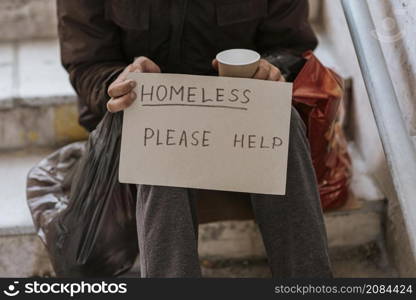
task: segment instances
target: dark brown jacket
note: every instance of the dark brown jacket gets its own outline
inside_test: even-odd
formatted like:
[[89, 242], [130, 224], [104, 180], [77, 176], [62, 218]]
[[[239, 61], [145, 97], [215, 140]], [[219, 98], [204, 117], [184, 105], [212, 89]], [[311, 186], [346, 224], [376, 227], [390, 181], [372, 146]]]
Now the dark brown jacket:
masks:
[[303, 51], [314, 48], [317, 42], [308, 22], [308, 0], [58, 0], [59, 32], [63, 65], [69, 73], [71, 82], [79, 96], [80, 123], [89, 130], [93, 130], [105, 113], [105, 104], [108, 100], [107, 91], [108, 86], [135, 57], [146, 56], [155, 61], [161, 68], [162, 72], [207, 75], [215, 75], [210, 63], [219, 51], [232, 48], [249, 48], [257, 51], [280, 68], [278, 53], [289, 52], [298, 57]]

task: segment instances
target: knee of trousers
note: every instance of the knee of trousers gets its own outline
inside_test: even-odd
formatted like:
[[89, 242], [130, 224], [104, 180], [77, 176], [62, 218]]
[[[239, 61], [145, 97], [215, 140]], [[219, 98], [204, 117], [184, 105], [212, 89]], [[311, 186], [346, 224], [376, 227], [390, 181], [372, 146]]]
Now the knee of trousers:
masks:
[[[168, 202], [172, 203], [176, 200], [188, 199], [189, 194], [187, 188], [151, 185], [137, 185], [137, 196], [140, 200], [148, 202], [155, 202], [164, 203]], [[170, 199], [170, 201], [164, 201], [164, 199]]]
[[301, 202], [306, 200], [310, 203], [311, 199], [319, 199], [317, 182], [310, 151], [310, 145], [307, 136], [307, 128], [305, 123], [296, 109], [292, 105], [291, 114], [291, 123], [290, 130], [288, 160], [287, 183], [287, 193], [295, 200], [290, 200], [293, 202], [297, 201]]
[[290, 132], [289, 137], [289, 156], [295, 152], [303, 153], [299, 155], [306, 155], [304, 154], [310, 155], [310, 146], [309, 141], [307, 137], [307, 127], [305, 123], [296, 108], [292, 106], [291, 109]]

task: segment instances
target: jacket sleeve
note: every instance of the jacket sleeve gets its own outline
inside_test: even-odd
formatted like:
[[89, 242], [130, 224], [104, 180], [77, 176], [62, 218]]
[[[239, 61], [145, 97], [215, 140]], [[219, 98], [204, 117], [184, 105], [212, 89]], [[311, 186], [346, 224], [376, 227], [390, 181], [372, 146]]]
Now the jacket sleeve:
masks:
[[109, 85], [128, 64], [125, 60], [121, 47], [119, 28], [105, 17], [105, 0], [57, 0], [58, 11], [58, 28], [60, 43], [62, 64], [69, 74], [70, 80], [78, 96], [79, 100], [80, 124], [90, 131], [95, 128], [105, 114], [106, 108], [106, 103], [109, 99], [107, 91]]
[[317, 39], [308, 20], [309, 14], [309, 5], [307, 0], [268, 0], [268, 10], [267, 15], [259, 27], [256, 38], [256, 45], [263, 57], [271, 63], [279, 67], [288, 81], [292, 81], [302, 67], [305, 62], [301, 54], [308, 50], [313, 50], [317, 45]]

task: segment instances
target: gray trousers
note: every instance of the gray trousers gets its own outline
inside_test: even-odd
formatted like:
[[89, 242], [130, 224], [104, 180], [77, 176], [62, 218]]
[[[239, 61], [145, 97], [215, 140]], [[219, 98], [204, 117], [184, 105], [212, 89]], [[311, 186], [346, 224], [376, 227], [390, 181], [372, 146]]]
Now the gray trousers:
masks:
[[[314, 170], [311, 162], [309, 144], [305, 134], [306, 130], [305, 125], [296, 110], [292, 107], [289, 149], [287, 181], [287, 192], [285, 196], [254, 194], [250, 195], [256, 222], [261, 232], [273, 277], [287, 278], [294, 277], [308, 277], [331, 278], [332, 274], [328, 253], [326, 234]], [[195, 190], [185, 188], [139, 185], [137, 201], [137, 226], [140, 255], [141, 277], [201, 277], [201, 271], [198, 256], [198, 221], [196, 215], [196, 201], [194, 195]]]

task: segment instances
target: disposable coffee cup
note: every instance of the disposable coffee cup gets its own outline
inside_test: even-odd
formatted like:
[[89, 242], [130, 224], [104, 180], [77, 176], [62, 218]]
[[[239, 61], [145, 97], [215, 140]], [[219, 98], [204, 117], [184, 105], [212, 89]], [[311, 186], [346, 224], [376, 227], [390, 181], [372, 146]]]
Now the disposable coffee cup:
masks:
[[221, 52], [217, 54], [216, 58], [218, 62], [218, 66], [219, 76], [229, 77], [248, 78], [252, 78], [258, 69], [261, 56], [255, 51], [247, 49], [229, 49]]

